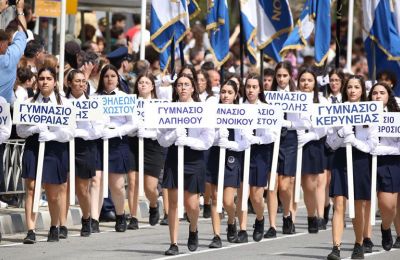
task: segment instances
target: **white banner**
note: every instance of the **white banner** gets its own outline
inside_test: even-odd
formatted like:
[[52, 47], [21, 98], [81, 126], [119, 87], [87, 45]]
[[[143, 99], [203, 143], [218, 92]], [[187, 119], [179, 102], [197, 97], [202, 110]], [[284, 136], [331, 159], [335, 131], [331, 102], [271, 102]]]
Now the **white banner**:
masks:
[[238, 105], [234, 104], [216, 104], [216, 113], [209, 114], [211, 118], [215, 114], [216, 118], [215, 124], [213, 124], [213, 127], [218, 128], [232, 128], [239, 129], [250, 128], [252, 129], [257, 128], [257, 123], [258, 107], [257, 105], [245, 104]]
[[272, 128], [276, 129], [276, 127], [281, 127], [283, 119], [283, 112], [280, 106], [273, 106], [266, 104], [258, 104], [257, 107], [258, 114], [257, 115], [257, 122], [256, 120], [257, 127], [255, 128]]
[[146, 99], [138, 98], [137, 101], [137, 114], [138, 118], [142, 118], [143, 121], [144, 119], [144, 113], [147, 108], [148, 104], [165, 103], [170, 103], [170, 101], [166, 99]]
[[400, 113], [398, 112], [386, 112], [382, 114], [382, 119], [380, 122], [378, 126], [378, 135], [381, 137], [400, 137]]
[[146, 115], [144, 119], [144, 127], [149, 128], [174, 128], [178, 127], [197, 128], [213, 128], [215, 117], [215, 105], [201, 102], [176, 102], [172, 103], [155, 103], [146, 105]]
[[134, 115], [136, 109], [137, 103], [137, 99], [136, 95], [132, 94], [128, 94], [130, 95], [106, 95], [93, 97], [96, 99], [100, 99], [102, 100], [103, 110], [103, 114], [110, 116], [117, 116]]
[[7, 103], [4, 103], [0, 104], [0, 125], [6, 125], [9, 119], [10, 120], [11, 120], [10, 109], [10, 105]]
[[297, 92], [272, 91], [264, 91], [265, 99], [268, 104], [281, 107], [282, 111], [288, 113], [302, 113], [309, 112], [313, 103], [313, 93]]
[[47, 103], [26, 103], [14, 102], [13, 119], [13, 123], [16, 124], [41, 125], [41, 124], [51, 126], [71, 126], [75, 125], [75, 118], [76, 112], [73, 106], [60, 105], [56, 105]]
[[349, 103], [331, 104], [315, 104], [313, 107], [312, 119], [312, 123], [314, 127], [334, 127], [348, 125], [370, 125], [372, 124], [377, 125], [381, 120], [382, 115], [383, 111], [383, 107], [382, 102], [359, 102], [353, 103], [347, 102]]
[[72, 103], [76, 109], [76, 121], [91, 121], [102, 120], [104, 119], [103, 110], [103, 105], [100, 99], [89, 98], [91, 99], [83, 100], [73, 100]]

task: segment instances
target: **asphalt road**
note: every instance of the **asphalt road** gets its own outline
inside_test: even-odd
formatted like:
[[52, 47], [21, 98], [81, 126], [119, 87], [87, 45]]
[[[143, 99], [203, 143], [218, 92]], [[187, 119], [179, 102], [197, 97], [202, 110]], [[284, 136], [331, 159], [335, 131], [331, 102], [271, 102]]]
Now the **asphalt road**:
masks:
[[[307, 228], [305, 211], [304, 207], [299, 209], [298, 214], [295, 235], [283, 236], [281, 232], [281, 214], [278, 224], [278, 237], [274, 239], [264, 239], [260, 242], [253, 242], [251, 238], [254, 215], [250, 215], [248, 229], [250, 242], [246, 244], [231, 244], [226, 241], [226, 218], [223, 222], [222, 232], [223, 248], [219, 249], [209, 249], [208, 245], [213, 237], [210, 219], [200, 219], [199, 226], [199, 250], [191, 254], [186, 247], [188, 226], [185, 221], [180, 223], [179, 243], [180, 255], [172, 257], [165, 257], [164, 252], [169, 246], [169, 235], [167, 226], [158, 226], [150, 227], [146, 222], [140, 222], [140, 230], [128, 230], [124, 233], [115, 233], [113, 223], [101, 223], [102, 234], [94, 234], [88, 238], [79, 237], [79, 226], [70, 227], [70, 236], [65, 240], [55, 243], [46, 243], [47, 232], [38, 232], [38, 242], [33, 245], [22, 245], [21, 241], [25, 234], [17, 234], [4, 237], [0, 249], [0, 259], [112, 259], [170, 259], [174, 258], [191, 259], [310, 259], [325, 259], [331, 248], [331, 228], [329, 224], [327, 231], [321, 231], [317, 234], [307, 234]], [[374, 227], [372, 240], [375, 245], [373, 254], [366, 254], [366, 258], [373, 259], [400, 259], [400, 250], [384, 251], [380, 245], [381, 238], [378, 219], [377, 225]], [[342, 252], [342, 258], [349, 258], [353, 247], [354, 237], [349, 220], [343, 237]]]

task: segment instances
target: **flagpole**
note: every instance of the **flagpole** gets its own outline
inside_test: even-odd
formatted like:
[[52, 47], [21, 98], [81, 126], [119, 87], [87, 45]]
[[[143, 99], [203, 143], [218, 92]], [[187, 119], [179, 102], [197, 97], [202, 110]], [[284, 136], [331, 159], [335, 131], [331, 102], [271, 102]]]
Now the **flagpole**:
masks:
[[145, 41], [144, 37], [146, 24], [146, 0], [142, 0], [141, 3], [142, 7], [141, 8], [141, 31], [140, 48], [140, 60], [145, 60]]
[[175, 72], [175, 40], [176, 39], [172, 38], [171, 47], [171, 59], [170, 68], [171, 76], [170, 74], [171, 80], [173, 80]]
[[241, 81], [244, 77], [244, 58], [243, 54], [244, 50], [244, 41], [243, 26], [241, 18], [241, 7], [240, 0], [238, 0], [239, 9], [238, 7], [239, 13], [240, 33], [239, 35], [240, 43], [240, 75]]
[[336, 11], [336, 49], [335, 64], [335, 68], [339, 68], [340, 54], [341, 49], [340, 42], [341, 39], [340, 34], [341, 25], [342, 17], [342, 9], [343, 7], [342, 0], [337, 0]]
[[348, 26], [347, 43], [347, 47], [346, 64], [346, 68], [347, 72], [351, 72], [351, 68], [352, 64], [351, 65], [352, 59], [352, 48], [353, 28], [353, 24], [354, 16], [353, 18], [354, 12], [354, 0], [349, 0], [349, 5], [348, 22]]
[[262, 82], [260, 82], [263, 87], [264, 85], [264, 64], [263, 49], [260, 49], [260, 81]]

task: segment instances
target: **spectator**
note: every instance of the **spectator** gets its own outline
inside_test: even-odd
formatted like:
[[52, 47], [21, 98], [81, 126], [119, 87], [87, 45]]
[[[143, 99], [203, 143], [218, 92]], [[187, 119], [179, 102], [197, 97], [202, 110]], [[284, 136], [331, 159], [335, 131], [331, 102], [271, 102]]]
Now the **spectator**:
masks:
[[20, 0], [16, 5], [18, 17], [16, 17], [20, 20], [21, 24], [18, 29], [19, 31], [15, 35], [14, 39], [10, 44], [9, 40], [8, 35], [3, 29], [0, 29], [0, 74], [2, 75], [0, 78], [0, 96], [4, 97], [8, 103], [12, 103], [14, 99], [13, 87], [16, 79], [16, 75], [17, 65], [21, 57], [26, 46], [27, 37], [24, 31], [26, 27], [26, 21], [23, 12], [24, 4], [24, 0]]
[[16, 100], [22, 102], [31, 97], [33, 96], [33, 92], [32, 88], [35, 83], [36, 78], [34, 73], [33, 73], [29, 67], [27, 68], [19, 68], [17, 71], [17, 83], [18, 83], [15, 88], [15, 92]]
[[122, 90], [127, 93], [130, 93], [129, 89], [130, 89], [128, 80], [127, 75], [132, 71], [133, 67], [133, 59], [132, 55], [128, 53], [128, 48], [126, 47], [119, 47], [119, 48], [113, 51], [107, 55], [107, 57], [110, 61], [111, 64], [115, 66], [118, 70], [118, 74], [119, 73]]
[[112, 28], [120, 29], [124, 31], [125, 30], [126, 22], [126, 16], [124, 14], [120, 13], [114, 13], [112, 16]]
[[24, 53], [24, 55], [27, 59], [27, 64], [31, 69], [33, 73], [37, 73], [38, 70], [43, 66], [44, 60], [46, 54], [44, 48], [44, 46], [39, 42], [34, 40], [27, 43]]

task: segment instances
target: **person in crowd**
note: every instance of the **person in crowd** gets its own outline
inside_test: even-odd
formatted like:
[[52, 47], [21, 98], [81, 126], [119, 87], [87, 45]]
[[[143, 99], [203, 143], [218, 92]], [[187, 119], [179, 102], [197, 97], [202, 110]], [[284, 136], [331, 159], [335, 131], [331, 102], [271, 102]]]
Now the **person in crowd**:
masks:
[[[349, 125], [333, 130], [327, 137], [327, 143], [335, 152], [333, 163], [330, 190], [330, 195], [333, 199], [334, 203], [333, 225], [332, 232], [333, 245], [332, 252], [328, 255], [328, 259], [340, 259], [340, 252], [341, 240], [344, 228], [344, 217], [348, 195], [347, 182], [346, 145], [350, 143], [352, 147], [353, 165], [353, 175], [358, 177], [354, 181], [355, 218], [353, 220], [353, 228], [355, 235], [355, 242], [352, 254], [352, 259], [364, 259], [364, 253], [371, 253], [373, 245], [371, 240], [370, 217], [371, 181], [371, 157], [370, 152], [373, 151], [379, 142], [377, 128], [373, 126], [354, 126]], [[362, 77], [357, 75], [351, 75], [344, 86], [342, 93], [343, 102], [358, 102], [367, 101], [366, 90], [364, 81]]]
[[201, 70], [197, 72], [197, 79], [199, 91], [199, 96], [201, 101], [203, 102], [207, 100], [209, 98], [207, 97], [213, 96], [212, 90], [211, 83], [208, 76], [208, 73], [203, 70]]
[[44, 49], [44, 46], [37, 40], [32, 40], [27, 43], [24, 53], [24, 55], [27, 59], [27, 64], [31, 69], [33, 73], [37, 73], [38, 69], [39, 69], [43, 66], [46, 53]]
[[[243, 150], [251, 146], [244, 131], [238, 129], [228, 128], [220, 128], [216, 133], [214, 144], [209, 151], [209, 160], [207, 166], [207, 182], [211, 184], [211, 196], [212, 200], [211, 207], [211, 214], [214, 236], [209, 246], [211, 248], [218, 248], [222, 247], [222, 243], [220, 235], [221, 227], [221, 223], [220, 216], [217, 212], [217, 205], [219, 165], [219, 153], [221, 147], [226, 149], [224, 176], [223, 203], [224, 208], [228, 215], [227, 226], [227, 241], [234, 244], [238, 238], [236, 222], [236, 210], [234, 200], [235, 195], [237, 190], [240, 186], [243, 164]], [[239, 97], [238, 92], [238, 86], [234, 80], [229, 80], [221, 87], [220, 104], [238, 104]]]
[[[184, 200], [186, 212], [190, 222], [189, 229], [189, 234], [187, 246], [190, 251], [195, 251], [198, 247], [198, 231], [197, 226], [199, 214], [199, 193], [204, 192], [206, 170], [204, 160], [204, 150], [208, 150], [212, 145], [215, 134], [214, 129], [205, 128], [195, 129], [175, 128], [177, 129], [170, 129], [160, 130], [158, 136], [158, 140], [161, 145], [168, 148], [167, 156], [165, 161], [163, 183], [162, 187], [168, 189], [169, 208], [168, 212], [171, 247], [164, 253], [167, 255], [178, 255], [179, 251], [177, 243], [178, 239], [178, 225], [179, 225], [177, 213], [178, 178], [177, 174], [178, 168], [177, 161], [178, 146], [184, 146], [184, 175], [185, 173], [184, 182]], [[174, 84], [173, 102], [199, 102], [197, 85], [193, 78], [183, 74], [177, 78]]]
[[112, 65], [115, 66], [118, 70], [118, 74], [120, 79], [122, 90], [126, 93], [131, 93], [132, 91], [130, 90], [129, 81], [127, 77], [128, 72], [132, 71], [133, 67], [133, 56], [128, 52], [128, 48], [123, 46], [118, 48], [107, 55], [107, 57]]
[[[60, 216], [61, 208], [65, 206], [60, 198], [62, 193], [66, 191], [67, 187], [68, 159], [68, 141], [72, 139], [74, 135], [74, 131], [72, 127], [48, 127], [44, 125], [17, 125], [17, 132], [19, 136], [26, 139], [22, 162], [22, 176], [25, 180], [26, 197], [25, 204], [25, 211], [26, 223], [28, 230], [27, 236], [23, 240], [23, 244], [32, 244], [36, 242], [35, 228], [36, 214], [32, 212], [33, 200], [36, 176], [36, 172], [39, 146], [39, 142], [45, 142], [45, 151], [43, 165], [43, 173], [42, 180], [48, 201], [51, 220], [51, 226], [48, 235], [47, 242], [54, 242], [59, 241], [59, 237], [65, 238], [68, 231], [64, 222], [60, 222]], [[52, 68], [41, 68], [38, 73], [38, 92], [30, 99], [26, 102], [39, 103], [49, 103], [57, 105], [69, 105], [68, 100], [60, 96], [56, 79], [56, 71]]]
[[15, 89], [15, 94], [16, 100], [21, 102], [33, 96], [33, 85], [34, 85], [36, 81], [36, 77], [34, 73], [32, 72], [30, 68], [18, 68], [17, 73], [17, 83]]
[[274, 70], [270, 68], [265, 68], [263, 72], [263, 90], [266, 91], [271, 91], [273, 79], [275, 74]]
[[[400, 176], [396, 173], [400, 172], [400, 138], [380, 137], [379, 143], [373, 151], [372, 154], [377, 156], [377, 179], [378, 205], [380, 210], [382, 222], [381, 226], [382, 242], [382, 246], [384, 250], [389, 251], [393, 245], [393, 240], [391, 230], [391, 226], [395, 219], [397, 210], [399, 210], [397, 201], [400, 190]], [[386, 112], [400, 112], [400, 109], [393, 94], [392, 88], [384, 82], [380, 82], [372, 86], [372, 87], [369, 93], [369, 100], [374, 101], [379, 101], [383, 102], [384, 110]]]

